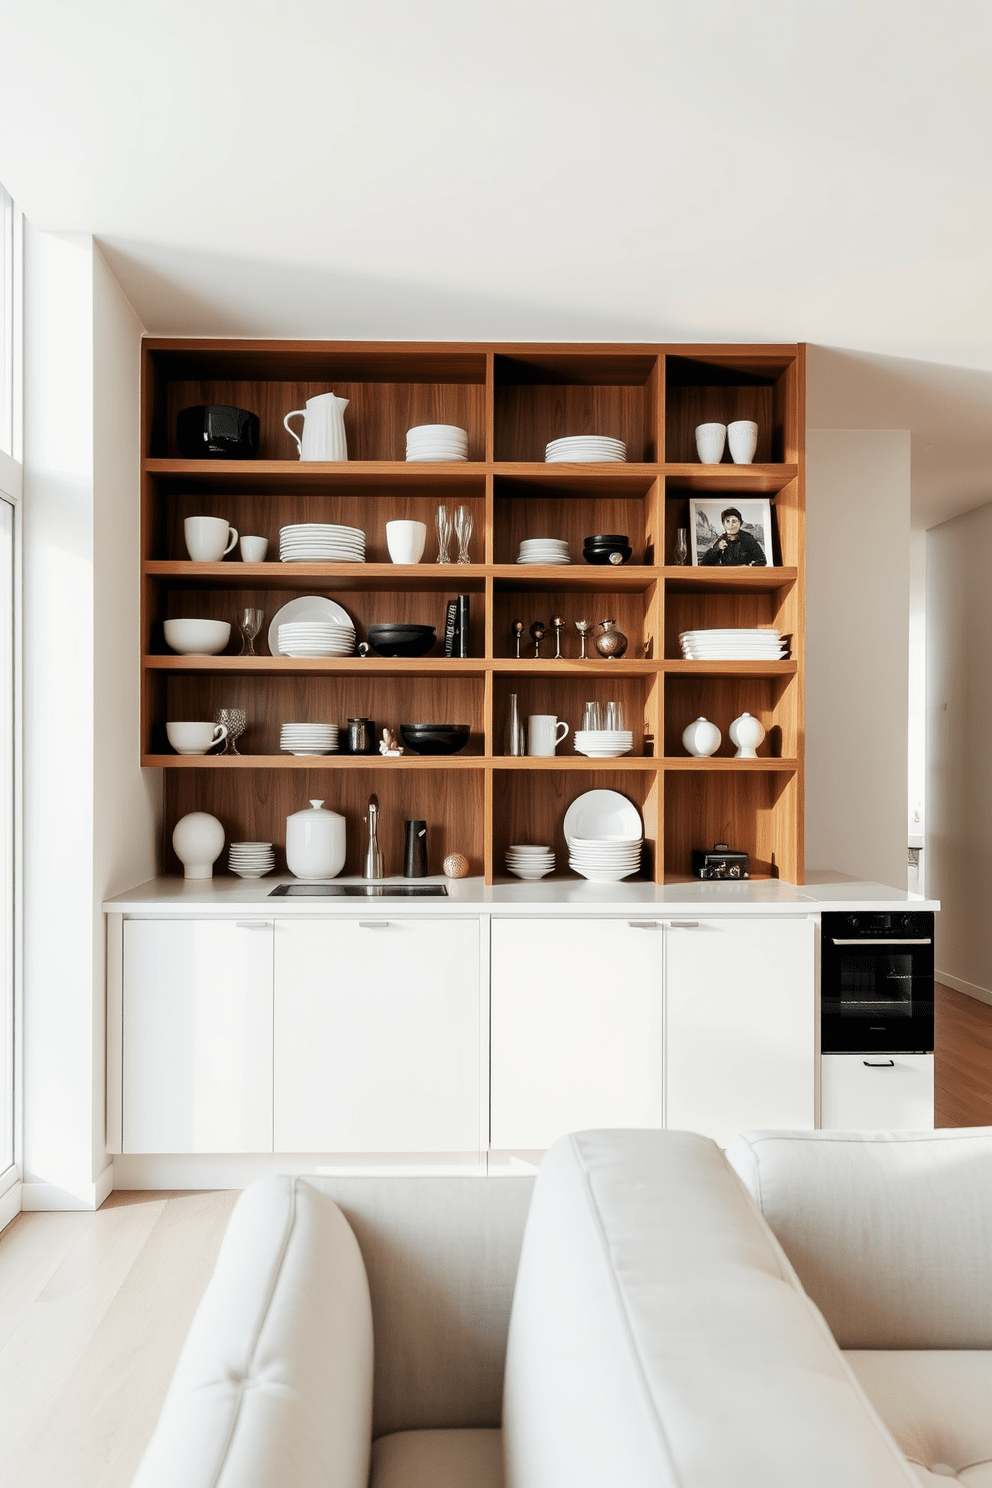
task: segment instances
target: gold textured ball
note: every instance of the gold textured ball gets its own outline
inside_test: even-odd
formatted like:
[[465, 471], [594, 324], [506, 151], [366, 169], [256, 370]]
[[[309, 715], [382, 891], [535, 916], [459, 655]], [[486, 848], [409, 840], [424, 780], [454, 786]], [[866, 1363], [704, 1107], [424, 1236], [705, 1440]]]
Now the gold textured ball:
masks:
[[445, 876], [452, 879], [459, 879], [468, 875], [470, 866], [468, 858], [460, 853], [451, 853], [446, 856], [443, 863], [443, 871]]

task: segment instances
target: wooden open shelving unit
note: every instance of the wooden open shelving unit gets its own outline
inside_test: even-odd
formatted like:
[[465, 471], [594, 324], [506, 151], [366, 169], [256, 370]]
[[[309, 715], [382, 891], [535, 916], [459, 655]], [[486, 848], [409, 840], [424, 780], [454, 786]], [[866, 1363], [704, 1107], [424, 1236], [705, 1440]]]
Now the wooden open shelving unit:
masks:
[[[691, 849], [722, 841], [751, 853], [753, 875], [803, 879], [805, 347], [801, 346], [360, 343], [145, 339], [142, 356], [142, 765], [166, 770], [162, 871], [178, 871], [170, 836], [180, 815], [202, 809], [219, 816], [230, 840], [272, 839], [281, 869], [286, 816], [317, 797], [349, 818], [347, 874], [360, 872], [362, 818], [369, 791], [378, 793], [386, 872], [400, 872], [405, 818], [429, 821], [429, 870], [438, 872], [445, 853], [461, 850], [487, 881], [504, 881], [503, 850], [513, 842], [551, 842], [557, 851], [557, 877], [571, 877], [562, 830], [563, 813], [578, 794], [597, 787], [621, 791], [641, 810], [647, 846], [640, 877], [658, 882], [690, 876]], [[446, 602], [460, 593], [471, 595], [471, 658], [423, 660], [240, 658], [237, 613], [249, 605], [266, 611], [258, 650], [273, 612], [295, 594], [325, 594], [345, 605], [362, 640], [370, 623], [395, 620], [443, 625]], [[224, 516], [241, 532], [264, 535], [276, 556], [281, 525], [326, 520], [364, 529], [366, 564], [242, 564], [236, 550], [220, 564], [190, 563], [183, 540], [183, 519], [191, 514]], [[770, 498], [776, 567], [735, 570], [678, 567], [672, 562], [676, 529], [688, 525], [688, 499], [699, 494]], [[406, 721], [469, 722], [467, 749], [452, 757], [295, 757], [279, 753], [279, 727], [285, 721], [337, 721], [363, 714], [393, 728]], [[623, 699], [634, 724], [633, 754], [602, 762], [578, 756], [568, 738], [554, 759], [508, 758], [501, 751], [510, 694], [523, 713], [554, 713], [576, 728], [585, 700]], [[202, 403], [235, 404], [261, 417], [260, 457], [252, 461], [178, 459], [173, 434], [180, 409]], [[686, 627], [775, 625], [791, 637], [791, 659], [773, 663], [687, 662], [677, 640]], [[347, 398], [348, 463], [301, 463], [282, 417], [326, 390]], [[166, 719], [209, 719], [222, 705], [247, 709], [241, 757], [178, 757], [165, 742]], [[760, 438], [754, 465], [703, 466], [695, 457], [695, 425], [755, 419]], [[161, 622], [176, 615], [231, 619], [231, 646], [219, 657], [178, 657], [165, 644]], [[462, 463], [405, 463], [406, 429], [429, 422], [458, 424], [469, 432], [469, 459]], [[553, 438], [592, 432], [626, 440], [628, 464], [544, 464], [544, 445]], [[440, 503], [470, 505], [475, 520], [469, 565], [435, 564], [434, 513]], [[539, 659], [513, 657], [512, 621], [549, 620], [566, 618], [563, 660]], [[620, 661], [580, 660], [574, 620], [614, 618], [630, 642]], [[426, 521], [429, 541], [419, 566], [389, 563], [384, 523], [399, 517]], [[587, 566], [580, 555], [586, 534], [628, 532], [634, 557], [620, 568]], [[567, 567], [518, 566], [514, 560], [522, 537], [567, 537], [574, 561]], [[735, 761], [727, 726], [745, 709], [761, 719], [767, 734], [756, 761]], [[680, 744], [683, 728], [701, 713], [719, 726], [725, 738], [714, 758], [693, 760]]]

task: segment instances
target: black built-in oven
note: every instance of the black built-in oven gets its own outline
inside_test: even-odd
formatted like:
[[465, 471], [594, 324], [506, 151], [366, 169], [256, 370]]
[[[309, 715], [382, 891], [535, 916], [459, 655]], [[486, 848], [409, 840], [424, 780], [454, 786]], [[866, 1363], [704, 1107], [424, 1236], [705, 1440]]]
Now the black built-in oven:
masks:
[[825, 1053], [930, 1053], [934, 1047], [934, 913], [901, 911], [890, 913], [823, 913], [821, 948], [821, 1051]]

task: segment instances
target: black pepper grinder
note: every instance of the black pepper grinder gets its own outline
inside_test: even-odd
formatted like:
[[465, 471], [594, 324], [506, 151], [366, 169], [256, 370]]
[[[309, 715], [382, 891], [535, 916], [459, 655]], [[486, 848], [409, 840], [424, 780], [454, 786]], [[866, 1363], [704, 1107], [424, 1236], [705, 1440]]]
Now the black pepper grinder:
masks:
[[427, 875], [426, 828], [426, 820], [407, 820], [405, 824], [405, 844], [403, 876], [407, 878], [419, 878]]

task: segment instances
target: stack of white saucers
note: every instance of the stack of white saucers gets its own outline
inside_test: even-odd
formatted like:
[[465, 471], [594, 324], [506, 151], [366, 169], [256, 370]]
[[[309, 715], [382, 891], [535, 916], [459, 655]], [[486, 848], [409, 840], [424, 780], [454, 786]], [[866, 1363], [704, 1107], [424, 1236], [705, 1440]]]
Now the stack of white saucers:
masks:
[[335, 724], [283, 723], [281, 731], [280, 746], [282, 750], [297, 755], [313, 755], [337, 752], [338, 746], [339, 726]]
[[561, 565], [571, 563], [568, 541], [550, 538], [524, 539], [520, 545], [517, 562], [523, 564], [542, 564]]
[[241, 842], [230, 844], [228, 862], [231, 872], [244, 879], [260, 878], [271, 872], [275, 865], [275, 856], [271, 842]]
[[343, 657], [352, 655], [355, 645], [355, 631], [353, 627], [332, 622], [310, 621], [285, 622], [278, 626], [278, 649], [280, 655], [292, 657]]
[[601, 758], [617, 757], [630, 751], [632, 747], [633, 735], [631, 730], [576, 730], [573, 737], [576, 751], [588, 757]]
[[323, 523], [306, 523], [287, 526], [280, 529], [280, 560], [288, 562], [365, 562], [365, 534], [363, 530], [339, 525]]
[[788, 655], [788, 644], [777, 629], [769, 627], [735, 628], [687, 631], [680, 634], [683, 657], [690, 660], [778, 660]]
[[512, 845], [505, 852], [505, 863], [508, 871], [519, 878], [532, 881], [542, 878], [554, 870], [555, 862], [555, 854], [550, 846]]
[[545, 459], [546, 463], [624, 462], [627, 458], [625, 442], [619, 439], [603, 436], [576, 436], [556, 439], [547, 444]]
[[412, 428], [407, 432], [406, 457], [407, 462], [440, 461], [465, 461], [468, 457], [468, 440], [467, 431], [457, 426], [438, 424], [430, 424]]
[[618, 881], [637, 872], [640, 866], [642, 842], [640, 838], [580, 838], [574, 837], [569, 839], [569, 866], [587, 879], [598, 882]]

